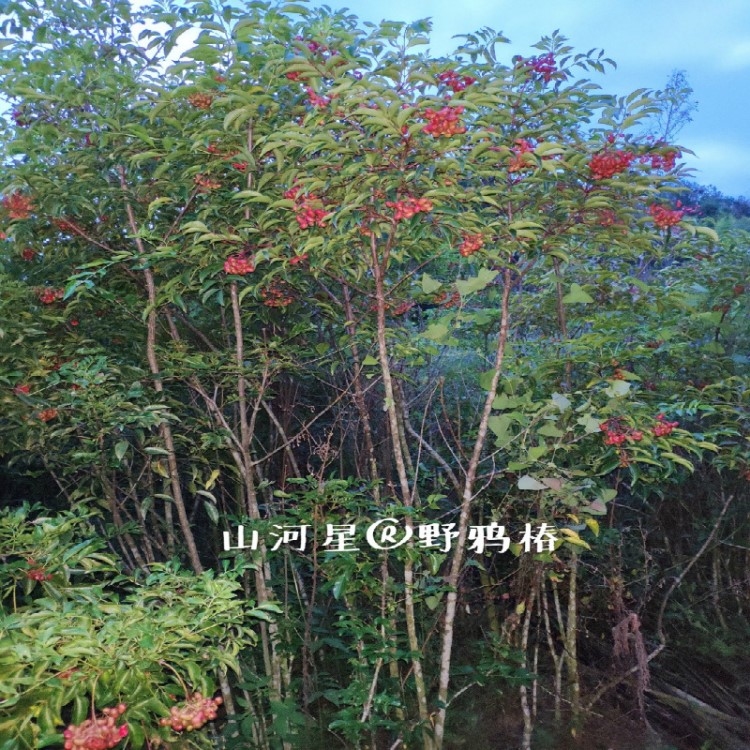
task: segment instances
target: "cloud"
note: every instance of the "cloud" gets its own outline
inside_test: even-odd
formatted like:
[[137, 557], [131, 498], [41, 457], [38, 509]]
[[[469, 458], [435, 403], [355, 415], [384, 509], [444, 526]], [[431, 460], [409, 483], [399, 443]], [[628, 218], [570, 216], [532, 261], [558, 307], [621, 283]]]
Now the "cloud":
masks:
[[723, 54], [719, 57], [719, 65], [721, 69], [728, 71], [736, 71], [750, 67], [750, 38], [748, 38], [730, 45], [725, 49]]
[[685, 162], [687, 166], [696, 169], [696, 179], [701, 184], [711, 184], [717, 186], [725, 192], [750, 195], [750, 184], [747, 177], [750, 172], [750, 147], [739, 143], [724, 140], [720, 141], [711, 139], [699, 140], [693, 139], [690, 144], [690, 148], [696, 153], [695, 157], [685, 154]]

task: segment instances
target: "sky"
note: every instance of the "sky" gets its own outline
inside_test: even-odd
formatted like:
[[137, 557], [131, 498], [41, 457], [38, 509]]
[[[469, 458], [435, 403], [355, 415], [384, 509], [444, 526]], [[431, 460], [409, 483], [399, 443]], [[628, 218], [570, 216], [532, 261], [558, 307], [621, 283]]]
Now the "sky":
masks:
[[530, 46], [558, 28], [578, 53], [595, 48], [602, 48], [618, 65], [616, 70], [608, 69], [604, 77], [593, 72], [593, 79], [608, 93], [621, 95], [642, 87], [653, 89], [664, 88], [673, 70], [684, 70], [698, 105], [692, 121], [677, 134], [678, 143], [696, 153], [694, 157], [686, 155], [685, 162], [696, 170], [693, 179], [703, 185], [713, 185], [727, 195], [750, 197], [750, 0], [373, 0], [328, 0], [325, 4], [336, 9], [346, 7], [362, 19], [375, 22], [386, 19], [406, 22], [428, 17], [433, 20], [431, 51], [436, 54], [450, 53], [457, 44], [453, 34], [470, 33], [488, 25], [511, 40], [504, 53], [499, 51], [502, 61], [509, 63], [514, 54], [533, 55]]

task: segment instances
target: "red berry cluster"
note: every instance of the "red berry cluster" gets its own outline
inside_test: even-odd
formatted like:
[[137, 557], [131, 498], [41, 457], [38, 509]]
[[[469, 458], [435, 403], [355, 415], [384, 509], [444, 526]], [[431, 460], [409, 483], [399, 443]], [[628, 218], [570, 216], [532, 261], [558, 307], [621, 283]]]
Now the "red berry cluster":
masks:
[[607, 227], [622, 223], [618, 219], [616, 212], [612, 209], [602, 209], [598, 211], [598, 223], [600, 226]]
[[252, 273], [255, 269], [253, 262], [243, 255], [235, 255], [228, 257], [224, 264], [224, 271], [228, 274], [240, 275], [240, 276]]
[[461, 76], [452, 69], [436, 75], [437, 80], [451, 89], [455, 93], [463, 91], [470, 85], [476, 82], [476, 78], [469, 76]]
[[300, 185], [295, 185], [283, 193], [283, 198], [295, 201], [295, 207], [296, 219], [301, 229], [305, 229], [315, 226], [324, 227], [326, 218], [330, 215], [323, 208], [315, 208], [311, 205], [321, 200], [314, 195], [302, 196], [299, 194], [301, 189]]
[[44, 567], [38, 565], [34, 559], [28, 557], [27, 562], [30, 567], [25, 574], [27, 579], [35, 581], [43, 581], [52, 579], [52, 574], [48, 573]]
[[460, 256], [467, 257], [480, 250], [484, 245], [484, 237], [480, 234], [465, 234], [459, 249]]
[[681, 203], [678, 201], [676, 210], [671, 210], [656, 204], [649, 205], [649, 211], [657, 228], [664, 229], [677, 225], [682, 219], [685, 213], [681, 208]]
[[17, 385], [14, 389], [14, 393], [17, 395], [28, 395], [30, 392], [30, 386], [26, 384]]
[[52, 304], [56, 301], [62, 299], [64, 295], [64, 289], [55, 289], [48, 287], [35, 290], [39, 298], [40, 302], [47, 305]]
[[450, 136], [466, 133], [466, 128], [460, 122], [459, 117], [464, 111], [465, 107], [461, 106], [454, 107], [446, 106], [437, 111], [435, 111], [430, 108], [425, 109], [425, 117], [429, 122], [422, 130], [436, 138], [443, 136]]
[[511, 150], [513, 154], [510, 158], [508, 170], [510, 172], [516, 172], [522, 169], [531, 167], [532, 165], [525, 161], [522, 155], [533, 151], [533, 147], [531, 143], [525, 139], [518, 139], [514, 141], [515, 145]]
[[212, 698], [204, 698], [200, 692], [196, 692], [183, 703], [170, 707], [170, 718], [162, 718], [159, 723], [163, 726], [169, 726], [175, 731], [191, 731], [199, 729], [209, 721], [216, 719], [218, 707], [223, 703], [222, 697]]
[[195, 176], [194, 181], [200, 192], [208, 192], [206, 191], [217, 189], [221, 187], [221, 183], [203, 174], [199, 174]]
[[268, 307], [285, 307], [291, 304], [295, 299], [284, 282], [273, 282], [266, 288], [261, 290], [261, 296], [263, 300], [263, 304]]
[[674, 428], [680, 424], [676, 421], [672, 422], [668, 421], [663, 413], [656, 416], [657, 423], [652, 430], [654, 436], [659, 437], [665, 436], [671, 434]]
[[301, 42], [305, 43], [307, 48], [314, 54], [319, 53], [324, 56], [329, 52], [329, 48], [326, 46], [314, 40], [305, 40], [305, 38], [299, 35], [295, 36], [295, 41]]
[[460, 303], [460, 294], [458, 291], [454, 291], [450, 296], [445, 292], [440, 293], [434, 297], [433, 302], [446, 308], [450, 308], [458, 306]]
[[113, 708], [107, 708], [103, 710], [104, 717], [93, 719], [89, 719], [78, 725], [70, 725], [63, 733], [65, 740], [64, 746], [65, 750], [108, 750], [115, 747], [118, 743], [128, 735], [128, 724], [115, 725], [119, 718], [126, 710], [126, 705], [122, 703]]
[[233, 168], [241, 172], [245, 172], [247, 170], [248, 166], [248, 162], [232, 162], [231, 164], [232, 168]]
[[642, 432], [631, 428], [622, 422], [621, 418], [613, 417], [600, 424], [600, 430], [606, 433], [604, 440], [605, 445], [613, 445], [618, 446], [627, 441], [640, 441], [644, 437]]
[[58, 415], [58, 410], [53, 408], [49, 408], [41, 411], [37, 415], [40, 420], [45, 423], [55, 419]]
[[304, 204], [300, 208], [295, 218], [301, 228], [305, 229], [316, 226], [321, 227], [325, 226], [325, 220], [329, 215], [324, 209], [318, 208], [312, 208]]
[[403, 200], [394, 202], [390, 201], [386, 202], [386, 207], [395, 209], [394, 218], [396, 222], [406, 219], [410, 219], [418, 213], [423, 212], [427, 213], [433, 210], [433, 205], [430, 200], [423, 198], [416, 198], [410, 197]]
[[36, 252], [31, 248], [26, 248], [22, 251], [21, 255], [24, 261], [31, 262], [36, 256]]
[[308, 96], [308, 102], [312, 107], [317, 108], [323, 108], [329, 105], [331, 101], [330, 97], [318, 95], [310, 86], [305, 89]]
[[415, 301], [405, 301], [397, 306], [393, 311], [393, 316], [399, 316], [403, 315], [409, 311], [415, 305]]
[[33, 207], [31, 199], [23, 195], [20, 192], [16, 191], [6, 196], [2, 199], [2, 205], [7, 212], [10, 219], [25, 219], [29, 217]]
[[307, 78], [299, 71], [292, 71], [287, 73], [286, 74], [286, 78], [292, 81], [306, 82]]
[[682, 153], [678, 150], [669, 150], [662, 153], [658, 153], [649, 155], [645, 155], [640, 158], [641, 163], [650, 163], [651, 168], [666, 171], [674, 169], [676, 163], [676, 159], [681, 157]]
[[635, 158], [635, 154], [629, 151], [613, 150], [604, 150], [594, 155], [589, 163], [592, 178], [597, 180], [600, 179], [610, 178], [617, 174], [622, 172], [629, 168]]
[[193, 106], [202, 110], [209, 110], [213, 101], [213, 97], [211, 94], [203, 93], [196, 93], [187, 97], [187, 101]]
[[550, 52], [544, 55], [534, 57], [526, 59], [521, 59], [519, 65], [530, 68], [530, 75], [534, 75], [544, 80], [545, 83], [549, 82], [558, 69], [555, 61], [554, 54]]
[[12, 111], [12, 117], [18, 127], [26, 127], [30, 124], [29, 120], [25, 119], [25, 115], [24, 110], [20, 109]]

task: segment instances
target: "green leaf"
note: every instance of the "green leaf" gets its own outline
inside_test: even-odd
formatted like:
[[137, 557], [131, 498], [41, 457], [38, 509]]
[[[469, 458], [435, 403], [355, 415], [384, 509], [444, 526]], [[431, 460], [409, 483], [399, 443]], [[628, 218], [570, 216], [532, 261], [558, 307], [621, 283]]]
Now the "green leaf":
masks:
[[439, 343], [444, 341], [448, 337], [449, 330], [447, 325], [440, 323], [434, 323], [429, 325], [424, 333], [424, 337]]
[[562, 302], [565, 304], [589, 304], [594, 302], [594, 299], [587, 293], [584, 290], [578, 283], [572, 283], [569, 293], [562, 298]]
[[551, 398], [553, 402], [561, 412], [565, 412], [571, 408], [571, 401], [565, 396], [561, 394], [557, 393], [553, 393]]
[[556, 438], [558, 437], [562, 437], [565, 433], [558, 428], [553, 422], [549, 421], [545, 421], [545, 423], [537, 430], [537, 434], [544, 436]]
[[692, 463], [686, 459], [675, 454], [671, 452], [666, 451], [661, 453], [661, 458], [667, 458], [673, 462], [683, 466], [693, 473], [694, 467]]
[[425, 604], [430, 611], [434, 611], [440, 604], [441, 600], [441, 596], [433, 595], [425, 597]]
[[435, 292], [442, 286], [442, 282], [436, 280], [426, 273], [424, 273], [421, 281], [422, 291], [426, 294], [430, 294]]
[[541, 491], [549, 488], [546, 485], [530, 476], [531, 475], [524, 475], [518, 479], [517, 485], [518, 489], [523, 490]]
[[[212, 523], [218, 524], [219, 518], [219, 512], [215, 505], [208, 500], [204, 500], [204, 508], [208, 516]], [[200, 494], [204, 494], [204, 491], [200, 491], [199, 490]]]
[[126, 441], [119, 441], [115, 446], [115, 454], [118, 460], [122, 460], [127, 451], [129, 447], [129, 443]]
[[492, 282], [498, 274], [498, 272], [484, 268], [479, 271], [478, 276], [463, 280], [456, 280], [456, 286], [462, 298], [464, 298], [471, 294], [482, 290]]
[[613, 398], [625, 396], [630, 391], [631, 387], [630, 383], [624, 380], [614, 380], [610, 382], [609, 387], [604, 390], [604, 393]]
[[576, 420], [578, 425], [583, 425], [585, 434], [593, 434], [601, 431], [600, 426], [600, 420], [599, 420], [591, 414], [585, 414]]

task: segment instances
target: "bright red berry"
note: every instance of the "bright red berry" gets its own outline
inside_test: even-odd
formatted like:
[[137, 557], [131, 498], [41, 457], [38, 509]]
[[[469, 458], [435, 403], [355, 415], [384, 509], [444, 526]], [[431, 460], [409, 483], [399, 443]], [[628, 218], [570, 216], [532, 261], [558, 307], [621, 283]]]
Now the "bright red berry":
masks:
[[459, 116], [465, 111], [463, 106], [454, 107], [446, 106], [437, 111], [435, 111], [429, 108], [425, 110], [424, 116], [428, 120], [428, 124], [422, 130], [436, 138], [443, 136], [450, 136], [466, 133], [466, 128], [460, 123]]
[[628, 169], [635, 158], [635, 154], [629, 151], [615, 150], [605, 150], [593, 155], [589, 163], [589, 168], [591, 172], [592, 179], [596, 180], [609, 178]]
[[253, 262], [243, 255], [232, 255], [224, 262], [224, 271], [229, 274], [240, 275], [240, 276], [252, 273], [255, 269]]

